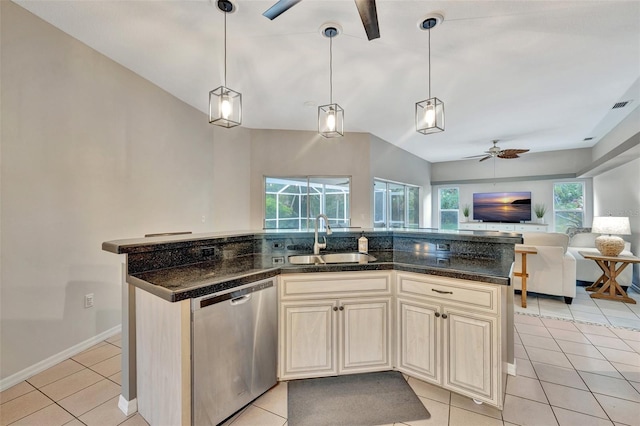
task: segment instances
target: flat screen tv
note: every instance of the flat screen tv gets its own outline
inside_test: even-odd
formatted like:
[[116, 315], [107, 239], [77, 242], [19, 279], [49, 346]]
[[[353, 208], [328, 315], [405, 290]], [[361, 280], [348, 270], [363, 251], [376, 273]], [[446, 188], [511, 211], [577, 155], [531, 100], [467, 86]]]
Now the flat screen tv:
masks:
[[531, 221], [531, 192], [497, 192], [495, 193], [473, 193], [473, 219], [477, 221], [491, 222], [518, 223], [522, 221]]

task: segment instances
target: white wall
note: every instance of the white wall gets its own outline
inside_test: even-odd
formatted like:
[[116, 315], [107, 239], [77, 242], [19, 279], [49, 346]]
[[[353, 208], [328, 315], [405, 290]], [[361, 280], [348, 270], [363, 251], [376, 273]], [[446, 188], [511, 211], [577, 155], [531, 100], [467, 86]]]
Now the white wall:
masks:
[[[533, 152], [522, 154], [520, 158], [514, 159], [489, 159], [481, 162], [477, 159], [471, 160], [443, 162], [432, 164], [431, 182], [443, 182], [488, 179], [493, 180], [520, 178], [552, 176], [558, 176], [574, 174], [591, 163], [591, 148], [563, 150], [539, 153]], [[515, 143], [510, 143], [507, 147], [521, 147]], [[497, 143], [503, 148], [507, 148], [506, 144]]]
[[636, 98], [634, 110], [623, 120], [607, 134], [602, 137], [592, 150], [592, 159], [594, 162], [608, 154], [611, 151], [635, 135], [640, 131], [640, 105], [637, 104], [637, 100]]
[[[374, 178], [378, 178], [415, 185], [420, 187], [420, 202], [422, 214], [420, 220], [420, 226], [430, 226], [431, 222], [431, 163], [379, 138], [371, 135], [371, 183]], [[373, 200], [371, 200], [370, 211], [373, 211]]]
[[[445, 185], [435, 185], [433, 188], [433, 199], [432, 208], [434, 213], [433, 222], [434, 227], [439, 226], [438, 207], [438, 192], [440, 188], [447, 187], [459, 187], [459, 194], [460, 208], [466, 204], [472, 207], [473, 201], [473, 193], [522, 191], [531, 192], [532, 196], [532, 207], [536, 204], [545, 204], [547, 208], [547, 212], [544, 218], [550, 232], [554, 232], [553, 209], [553, 184], [556, 182], [583, 182], [585, 190], [585, 215], [584, 222], [585, 226], [590, 226], [593, 214], [592, 194], [592, 183], [591, 179], [550, 179], [548, 180], [517, 180], [512, 182], [484, 183], [475, 183], [477, 184], [464, 183]], [[532, 211], [532, 221], [536, 220], [535, 216]], [[472, 211], [470, 220], [474, 217]], [[460, 220], [463, 219], [461, 215]]]
[[[121, 257], [101, 251], [102, 241], [167, 231], [190, 230], [196, 232], [248, 228], [248, 215], [222, 204], [213, 194], [223, 194], [247, 212], [249, 204], [248, 165], [250, 131], [242, 129], [220, 129], [210, 125], [206, 116], [14, 4], [1, 1], [1, 172], [0, 258], [1, 264], [1, 378], [6, 378], [121, 323]], [[83, 299], [86, 293], [95, 293], [95, 307], [84, 310]]]
[[[638, 186], [640, 179], [640, 158], [639, 158], [593, 178], [594, 194], [594, 216], [624, 216], [629, 217], [632, 235], [622, 237], [626, 240], [631, 242], [631, 250], [637, 257], [640, 253], [640, 190]], [[639, 272], [639, 265], [634, 265], [633, 282], [636, 287], [640, 287]]]

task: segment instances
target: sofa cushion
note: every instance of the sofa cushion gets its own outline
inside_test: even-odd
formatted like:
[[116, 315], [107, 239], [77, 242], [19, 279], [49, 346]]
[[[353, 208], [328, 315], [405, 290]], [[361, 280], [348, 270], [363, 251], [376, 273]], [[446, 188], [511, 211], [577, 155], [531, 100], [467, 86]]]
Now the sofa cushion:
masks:
[[595, 240], [600, 234], [588, 233], [580, 233], [573, 236], [570, 241], [570, 247], [595, 247]]
[[565, 234], [559, 233], [552, 233], [534, 232], [529, 233], [523, 233], [523, 245], [534, 246], [555, 246], [562, 247], [565, 254], [567, 252], [567, 248], [569, 244], [569, 236]]

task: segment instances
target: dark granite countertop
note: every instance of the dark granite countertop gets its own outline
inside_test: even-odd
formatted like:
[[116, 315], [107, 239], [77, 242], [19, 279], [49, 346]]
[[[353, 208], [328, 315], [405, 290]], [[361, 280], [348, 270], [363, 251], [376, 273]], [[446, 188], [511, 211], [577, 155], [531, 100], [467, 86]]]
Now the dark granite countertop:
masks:
[[258, 254], [253, 254], [225, 260], [204, 262], [156, 270], [129, 275], [128, 282], [166, 300], [172, 302], [203, 296], [282, 274], [320, 272], [336, 272], [372, 270], [395, 270], [435, 275], [476, 281], [499, 285], [510, 285], [511, 261], [492, 258], [453, 256], [438, 256], [430, 254], [395, 251], [370, 251], [377, 260], [364, 264], [291, 265], [287, 263], [277, 266], [271, 266], [272, 257]]
[[[102, 246], [102, 250], [118, 254], [129, 253], [138, 253], [162, 249], [173, 249], [183, 246], [190, 246], [200, 243], [210, 244], [214, 242], [231, 242], [249, 237], [260, 238], [264, 236], [287, 237], [313, 236], [313, 229], [297, 231], [293, 230], [274, 230], [240, 231], [232, 233], [206, 233], [196, 234], [166, 235], [154, 237], [116, 240], [104, 242]], [[333, 230], [333, 236], [359, 236], [363, 231], [369, 236], [391, 236], [423, 238], [428, 237], [433, 240], [454, 240], [497, 243], [522, 243], [521, 234], [515, 233], [489, 231], [439, 230], [428, 228], [415, 229], [403, 228], [339, 228]]]

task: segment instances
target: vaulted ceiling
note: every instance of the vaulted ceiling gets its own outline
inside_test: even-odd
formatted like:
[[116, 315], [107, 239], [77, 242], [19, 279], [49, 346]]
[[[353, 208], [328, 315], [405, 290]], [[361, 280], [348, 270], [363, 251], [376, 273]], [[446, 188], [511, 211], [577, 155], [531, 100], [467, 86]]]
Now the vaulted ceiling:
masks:
[[[227, 85], [243, 94], [243, 126], [251, 128], [317, 130], [317, 106], [329, 103], [329, 40], [319, 33], [325, 22], [337, 22], [343, 30], [333, 44], [334, 100], [345, 109], [345, 131], [371, 133], [427, 160], [434, 162], [457, 160], [484, 152], [495, 138], [502, 149], [529, 148], [533, 152], [590, 147], [639, 105], [640, 95], [640, 1], [427, 1], [377, 0], [377, 9], [381, 38], [368, 41], [353, 0], [304, 0], [272, 21], [261, 15], [277, 0], [236, 0], [237, 10], [228, 16]], [[223, 58], [223, 14], [217, 9], [215, 0], [105, 1], [14, 0], [16, 3], [208, 115], [208, 92], [222, 84]], [[415, 132], [414, 103], [428, 97], [427, 33], [418, 29], [418, 23], [434, 11], [444, 16], [444, 22], [431, 31], [432, 94], [445, 102], [446, 131], [425, 136]], [[619, 101], [632, 101], [623, 108], [611, 109]]]

